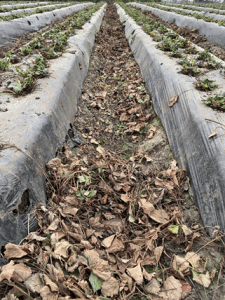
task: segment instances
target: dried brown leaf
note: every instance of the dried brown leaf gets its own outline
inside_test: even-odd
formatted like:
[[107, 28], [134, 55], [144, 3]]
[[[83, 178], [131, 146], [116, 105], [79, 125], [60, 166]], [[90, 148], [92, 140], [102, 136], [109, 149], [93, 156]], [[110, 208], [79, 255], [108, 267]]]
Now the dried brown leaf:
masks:
[[137, 283], [141, 285], [143, 282], [143, 275], [142, 270], [140, 264], [139, 264], [134, 268], [127, 268], [128, 275], [130, 275]]
[[156, 247], [154, 251], [154, 252], [156, 259], [157, 264], [158, 263], [161, 257], [163, 250], [163, 246], [158, 246], [160, 247]]
[[193, 267], [196, 269], [198, 268], [200, 260], [200, 256], [197, 253], [193, 252], [188, 252], [187, 254], [186, 252], [185, 260], [189, 262], [192, 266]]
[[197, 272], [193, 271], [193, 280], [199, 284], [205, 287], [206, 288], [208, 288], [211, 283], [211, 279], [208, 271], [206, 274], [198, 274]]
[[185, 258], [175, 255], [174, 255], [172, 260], [171, 265], [172, 270], [179, 274], [179, 275], [183, 280], [184, 278], [184, 276], [188, 275], [189, 271], [190, 271], [190, 267], [189, 263]]
[[40, 290], [46, 286], [43, 284], [39, 275], [39, 273], [36, 273], [34, 274], [25, 281], [24, 283], [27, 289], [34, 293], [36, 292], [39, 293], [42, 291]]
[[104, 282], [102, 286], [102, 289], [101, 290], [104, 296], [106, 297], [110, 296], [108, 297], [113, 297], [113, 296], [118, 294], [119, 290], [119, 284], [118, 280], [117, 280], [113, 277], [112, 276], [109, 280], [105, 281]]
[[133, 199], [129, 197], [130, 196], [126, 193], [127, 194], [122, 194], [120, 195], [121, 199], [122, 200], [126, 203], [129, 202], [133, 202]]
[[29, 235], [25, 238], [28, 240], [44, 241], [46, 240], [46, 237], [40, 236], [35, 232], [33, 232], [29, 233]]
[[164, 292], [159, 293], [160, 296], [165, 295], [165, 298], [169, 300], [180, 300], [182, 295], [182, 285], [179, 280], [175, 279], [175, 277], [173, 276], [169, 276], [164, 283], [164, 287], [166, 291]]
[[43, 278], [45, 282], [45, 284], [49, 286], [52, 293], [53, 292], [58, 292], [59, 290], [58, 286], [50, 279], [47, 275], [43, 274]]
[[56, 242], [54, 253], [57, 258], [63, 257], [64, 258], [68, 258], [69, 254], [68, 253], [68, 249], [70, 245], [68, 241], [61, 241], [57, 243]]
[[49, 226], [45, 231], [46, 234], [47, 232], [56, 230], [58, 227], [59, 222], [59, 218], [55, 218]]
[[132, 290], [133, 282], [132, 278], [128, 275], [126, 273], [122, 273], [124, 274], [120, 275], [121, 280], [122, 278], [122, 283], [125, 287], [127, 284], [130, 291]]
[[160, 284], [154, 277], [148, 284], [144, 286], [144, 290], [149, 294], [158, 295], [160, 290]]
[[18, 298], [13, 294], [9, 294], [9, 293], [5, 296], [7, 297], [2, 298], [2, 300], [19, 300], [19, 298]]
[[22, 282], [27, 280], [32, 274], [32, 272], [31, 268], [22, 263], [21, 263], [14, 265], [14, 271], [13, 276], [12, 278], [16, 281]]
[[7, 259], [16, 258], [20, 258], [26, 256], [27, 254], [26, 252], [22, 250], [23, 246], [11, 244], [12, 243], [8, 243], [5, 247], [6, 250], [5, 253], [4, 253]]
[[165, 210], [161, 209], [156, 209], [150, 213], [150, 218], [151, 218], [155, 221], [159, 223], [165, 224], [163, 223], [165, 223], [169, 220], [169, 216]]
[[144, 213], [150, 216], [151, 212], [155, 210], [154, 205], [149, 202], [144, 198], [142, 198], [141, 200], [140, 198], [139, 204], [142, 208]]
[[114, 239], [115, 235], [112, 235], [106, 238], [102, 241], [102, 246], [106, 247], [104, 248], [109, 248], [111, 245]]
[[44, 286], [41, 290], [40, 292], [41, 298], [43, 300], [56, 300], [58, 299], [58, 295], [51, 292], [50, 288], [48, 286]]
[[143, 270], [143, 275], [146, 280], [151, 281], [152, 279], [156, 274], [155, 272], [151, 273], [148, 273], [145, 269], [144, 267]]
[[169, 99], [169, 100], [171, 103], [170, 102], [169, 107], [172, 107], [178, 100], [179, 96], [177, 95], [178, 96], [174, 96]]
[[112, 243], [110, 247], [109, 247], [107, 251], [110, 253], [115, 253], [121, 251], [123, 251], [125, 248], [124, 244], [117, 238], [115, 238]]
[[218, 134], [218, 130], [216, 129], [211, 133], [213, 134], [210, 134], [208, 138], [212, 138], [214, 136]]
[[46, 165], [47, 168], [53, 170], [58, 170], [60, 168], [61, 164], [61, 160], [58, 158], [53, 158], [53, 159], [49, 161]]
[[11, 279], [13, 275], [14, 271], [14, 262], [12, 261], [9, 262], [11, 263], [7, 263], [9, 264], [3, 266], [1, 272], [0, 278], [0, 282], [5, 279], [9, 282], [11, 282]]

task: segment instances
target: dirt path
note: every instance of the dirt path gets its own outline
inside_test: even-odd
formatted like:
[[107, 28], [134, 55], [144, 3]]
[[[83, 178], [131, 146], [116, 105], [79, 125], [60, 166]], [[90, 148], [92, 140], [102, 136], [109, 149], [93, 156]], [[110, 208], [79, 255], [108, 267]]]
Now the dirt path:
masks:
[[[1, 295], [13, 294], [19, 298], [6, 297], [3, 299], [122, 299], [126, 300], [165, 299], [211, 299], [216, 290], [214, 300], [219, 299], [224, 292], [222, 264], [223, 258], [221, 247], [211, 243], [202, 227], [199, 215], [187, 192], [189, 182], [184, 170], [179, 170], [173, 158], [163, 129], [153, 110], [150, 99], [125, 37], [114, 6], [108, 6], [102, 27], [97, 36], [88, 74], [83, 89], [76, 118], [73, 125], [82, 141], [81, 146], [71, 149], [68, 142], [47, 165], [49, 177], [47, 183], [48, 205], [37, 207], [36, 214], [40, 228], [38, 232], [29, 234], [22, 245], [7, 244], [2, 254], [10, 261], [8, 265], [2, 268], [0, 279]], [[210, 284], [210, 288], [204, 288]]]

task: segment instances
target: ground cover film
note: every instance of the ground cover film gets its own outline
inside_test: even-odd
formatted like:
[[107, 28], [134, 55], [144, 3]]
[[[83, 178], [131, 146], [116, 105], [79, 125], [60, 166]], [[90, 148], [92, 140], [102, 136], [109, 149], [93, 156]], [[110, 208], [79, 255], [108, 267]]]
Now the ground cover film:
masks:
[[[179, 63], [183, 76], [198, 79], [196, 89], [206, 94], [203, 103], [208, 109], [222, 114], [225, 108], [223, 86], [225, 49], [211, 43], [195, 31], [169, 24], [152, 14], [122, 3], [114, 5], [88, 3], [77, 12], [46, 25], [39, 30], [23, 35], [12, 43], [0, 48], [0, 73], [1, 89], [0, 113], [3, 120], [10, 119], [12, 105], [31, 100], [32, 95], [39, 100], [36, 93], [47, 88], [40, 80], [57, 78], [52, 67], [60, 64], [59, 72], [63, 71], [63, 61], [80, 52], [74, 80], [72, 76], [66, 77], [75, 82], [80, 73], [88, 68], [87, 76], [80, 90], [75, 117], [69, 125], [64, 142], [57, 146], [49, 161], [42, 162], [44, 166], [24, 148], [0, 139], [0, 152], [11, 149], [28, 156], [40, 171], [44, 179], [47, 202], [39, 201], [30, 211], [29, 190], [25, 190], [28, 201], [22, 205], [14, 203], [8, 209], [12, 219], [20, 214], [25, 221], [25, 234], [18, 243], [9, 242], [1, 247], [0, 298], [6, 300], [27, 299], [90, 299], [103, 300], [110, 299], [137, 300], [224, 299], [225, 289], [224, 250], [224, 234], [218, 225], [214, 227], [203, 224], [199, 211], [188, 191], [192, 180], [186, 170], [180, 168], [173, 155], [164, 129], [154, 110], [151, 96], [148, 91], [125, 35], [124, 23], [120, 22], [118, 11], [122, 8], [153, 38], [164, 55]], [[79, 44], [86, 35], [78, 35], [91, 26], [95, 27], [95, 43], [91, 53], [91, 45]], [[93, 20], [97, 14], [105, 14], [99, 31]], [[151, 19], [153, 28], [148, 32], [149, 27], [145, 27], [142, 15]], [[178, 98], [174, 97], [171, 101], [169, 109], [177, 105]], [[16, 9], [25, 9], [31, 4], [22, 3]], [[91, 54], [90, 60], [86, 57], [85, 46]], [[212, 5], [212, 9], [223, 9], [223, 6]], [[73, 38], [77, 48], [70, 48]], [[209, 139], [219, 134], [215, 130]], [[218, 82], [211, 80], [212, 72]], [[11, 7], [6, 7], [2, 12], [8, 12]], [[35, 220], [31, 229], [30, 218]], [[46, 1], [42, 6], [53, 4]], [[191, 63], [192, 59], [199, 64]]]

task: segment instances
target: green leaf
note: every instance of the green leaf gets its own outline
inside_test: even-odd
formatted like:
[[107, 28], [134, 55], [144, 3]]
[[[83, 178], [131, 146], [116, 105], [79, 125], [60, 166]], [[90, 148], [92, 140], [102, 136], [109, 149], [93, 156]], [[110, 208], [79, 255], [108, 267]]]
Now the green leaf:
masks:
[[102, 286], [103, 280], [94, 274], [92, 272], [89, 278], [89, 281], [91, 285], [94, 292], [94, 293], [99, 290], [100, 290]]
[[135, 222], [135, 217], [131, 215], [129, 215], [129, 222]]
[[169, 225], [169, 230], [174, 234], [178, 235], [179, 227], [179, 225], [171, 225], [170, 227]]
[[8, 88], [13, 90], [14, 92], [18, 92], [22, 91], [22, 87], [20, 83], [11, 83], [8, 87]]
[[89, 192], [88, 190], [88, 195], [84, 195], [87, 196], [89, 198], [94, 197], [96, 195], [97, 191], [95, 190], [90, 190]]
[[183, 225], [181, 226], [184, 233], [188, 230], [188, 227], [185, 225]]

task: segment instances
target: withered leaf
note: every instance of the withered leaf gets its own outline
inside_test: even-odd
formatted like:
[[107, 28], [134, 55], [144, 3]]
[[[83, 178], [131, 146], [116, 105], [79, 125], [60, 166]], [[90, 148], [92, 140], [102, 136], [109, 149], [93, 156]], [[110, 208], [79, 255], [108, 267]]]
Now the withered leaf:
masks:
[[106, 247], [104, 248], [109, 248], [111, 245], [114, 239], [115, 235], [112, 235], [106, 238], [102, 241], [102, 246]]
[[169, 220], [169, 216], [165, 210], [161, 209], [157, 209], [153, 210], [150, 214], [150, 218], [151, 218], [155, 221], [159, 223], [165, 224], [163, 223], [165, 223]]
[[9, 262], [11, 263], [7, 263], [9, 264], [3, 266], [1, 272], [0, 278], [0, 282], [5, 279], [9, 282], [11, 282], [11, 279], [13, 275], [14, 271], [14, 262], [12, 261]]
[[104, 282], [102, 286], [102, 289], [101, 290], [104, 296], [106, 297], [110, 296], [108, 297], [113, 297], [113, 296], [118, 294], [119, 290], [119, 284], [118, 280], [117, 280], [113, 277], [112, 276], [109, 280], [105, 281]]
[[214, 136], [218, 134], [218, 130], [216, 129], [211, 133], [213, 134], [210, 134], [208, 138], [212, 138]]
[[173, 190], [174, 188], [174, 183], [170, 181], [171, 182], [167, 181], [165, 181], [158, 179], [160, 178], [155, 178], [155, 185], [156, 185], [160, 186], [165, 187], [169, 190]]
[[43, 278], [45, 282], [45, 284], [49, 286], [52, 293], [53, 292], [58, 292], [59, 290], [58, 286], [45, 274], [43, 274]]
[[36, 292], [39, 293], [42, 291], [40, 290], [46, 286], [43, 284], [39, 275], [39, 273], [35, 273], [26, 280], [25, 283], [24, 283], [28, 290], [29, 290], [34, 293]]
[[143, 282], [143, 275], [140, 264], [139, 263], [136, 267], [132, 268], [127, 268], [128, 275], [130, 275], [137, 283], [141, 285]]
[[193, 276], [193, 280], [206, 288], [208, 288], [211, 283], [211, 279], [208, 271], [206, 274], [200, 274], [196, 272], [193, 270], [192, 269]]
[[169, 107], [172, 107], [178, 100], [179, 96], [177, 95], [178, 96], [174, 96], [169, 99], [169, 100], [171, 103], [170, 102]]
[[44, 286], [41, 290], [40, 292], [41, 298], [41, 299], [46, 300], [56, 300], [58, 299], [58, 295], [52, 292], [51, 291], [49, 287], [48, 286]]
[[68, 258], [69, 254], [68, 256], [68, 249], [70, 245], [68, 241], [63, 241], [56, 243], [54, 253], [58, 258], [62, 257], [64, 258]]
[[[179, 280], [175, 279], [175, 277], [173, 276], [169, 276], [164, 283], [164, 287], [166, 291], [162, 293], [163, 294], [167, 297], [168, 300], [180, 300], [182, 295], [182, 285]], [[161, 293], [160, 292], [160, 297], [161, 295]]]
[[16, 281], [22, 282], [27, 280], [32, 274], [32, 272], [31, 268], [22, 263], [21, 263], [14, 265], [14, 271], [13, 276], [12, 278]]
[[4, 300], [19, 300], [19, 298], [18, 298], [13, 294], [8, 293], [4, 298], [1, 299]]
[[123, 251], [125, 248], [124, 243], [123, 245], [122, 241], [117, 238], [115, 238], [112, 243], [110, 247], [109, 247], [107, 251], [110, 253], [115, 253], [121, 251]]
[[6, 250], [5, 253], [4, 253], [7, 258], [7, 259], [14, 258], [20, 258], [26, 256], [27, 254], [26, 252], [22, 250], [22, 246], [18, 245], [13, 245], [15, 244], [8, 243], [5, 247]]
[[188, 252], [187, 254], [186, 252], [185, 260], [189, 262], [192, 266], [193, 267], [196, 269], [197, 269], [199, 265], [200, 257], [197, 253], [193, 252]]
[[171, 264], [172, 270], [176, 272], [183, 280], [184, 278], [184, 276], [188, 274], [190, 269], [190, 267], [189, 263], [185, 258], [175, 255], [174, 254]]
[[120, 195], [121, 199], [122, 200], [127, 203], [128, 202], [133, 202], [133, 199], [129, 197], [127, 193], [126, 194], [122, 194]]
[[144, 267], [143, 270], [143, 275], [146, 280], [151, 281], [152, 279], [156, 274], [155, 272], [151, 273], [147, 272]]
[[155, 295], [158, 295], [161, 288], [160, 289], [160, 284], [154, 277], [144, 288], [147, 293]]
[[58, 227], [59, 222], [59, 218], [55, 218], [49, 226], [45, 231], [45, 232], [52, 231], [56, 230]]
[[154, 251], [154, 252], [156, 259], [157, 264], [158, 263], [161, 257], [163, 250], [163, 246], [158, 246], [160, 247], [156, 247]]
[[30, 233], [29, 234], [26, 238], [28, 240], [45, 241], [46, 239], [46, 237], [40, 236], [36, 233], [34, 232], [32, 232]]
[[141, 200], [140, 198], [139, 204], [142, 208], [144, 213], [150, 216], [151, 212], [155, 210], [154, 205], [149, 202], [144, 198], [142, 198]]
[[46, 166], [48, 169], [57, 170], [59, 167], [60, 169], [61, 164], [61, 160], [58, 158], [53, 158], [53, 159], [49, 161], [46, 165]]

